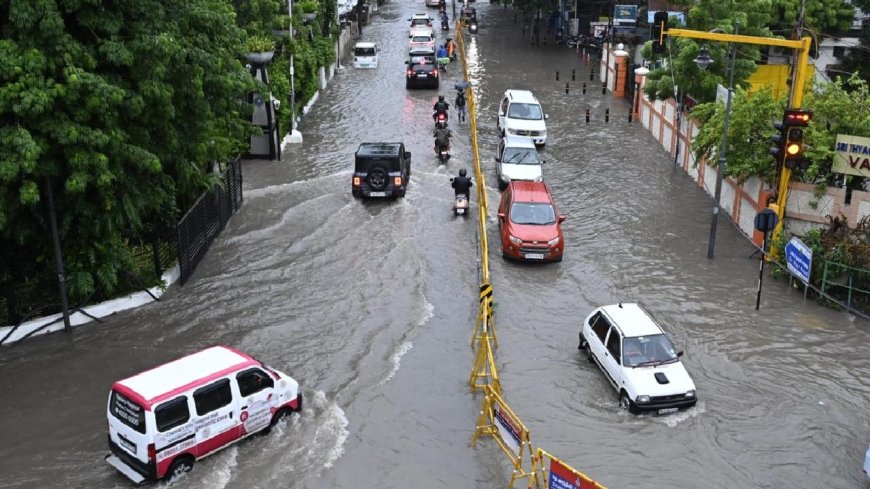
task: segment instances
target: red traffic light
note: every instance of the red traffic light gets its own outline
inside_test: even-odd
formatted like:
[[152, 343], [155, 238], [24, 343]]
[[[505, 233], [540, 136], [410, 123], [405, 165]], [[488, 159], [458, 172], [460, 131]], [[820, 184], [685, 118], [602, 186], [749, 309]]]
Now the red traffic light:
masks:
[[787, 109], [784, 114], [783, 121], [784, 124], [790, 126], [806, 126], [812, 119], [813, 114], [811, 110], [797, 109]]

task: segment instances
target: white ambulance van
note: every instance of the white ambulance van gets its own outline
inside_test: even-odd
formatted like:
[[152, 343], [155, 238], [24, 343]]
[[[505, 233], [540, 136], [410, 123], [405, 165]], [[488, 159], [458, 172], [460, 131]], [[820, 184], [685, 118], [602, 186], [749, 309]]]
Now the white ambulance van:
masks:
[[228, 347], [216, 346], [181, 358], [114, 383], [109, 395], [107, 411], [109, 453], [106, 457], [107, 462], [135, 483], [140, 484], [145, 481], [176, 477], [192, 469], [194, 462], [253, 434], [268, 429], [279, 420], [302, 408], [302, 397], [297, 382], [287, 375], [265, 365], [248, 355]]

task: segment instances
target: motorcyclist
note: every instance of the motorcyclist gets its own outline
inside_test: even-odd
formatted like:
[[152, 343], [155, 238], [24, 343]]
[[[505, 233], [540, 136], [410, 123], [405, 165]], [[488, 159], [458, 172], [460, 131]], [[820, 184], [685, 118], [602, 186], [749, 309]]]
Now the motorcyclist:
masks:
[[470, 189], [473, 185], [472, 180], [466, 176], [466, 171], [464, 168], [459, 170], [459, 175], [451, 179], [452, 183], [451, 185], [454, 190], [455, 195], [461, 195], [470, 196]]
[[449, 56], [451, 60], [455, 60], [456, 58], [456, 53], [457, 47], [456, 43], [451, 39], [453, 38], [447, 38], [446, 48]]
[[457, 95], [455, 101], [455, 106], [458, 112], [458, 117], [460, 122], [464, 122], [466, 118], [467, 110], [467, 102], [465, 96], [464, 90], [458, 90]]
[[433, 106], [433, 120], [436, 120], [439, 113], [443, 113], [446, 115], [449, 108], [449, 103], [445, 99], [444, 95], [439, 95], [439, 99]]
[[449, 24], [449, 18], [447, 13], [445, 12], [447, 11], [442, 10], [440, 13], [440, 19], [443, 25], [444, 24]]
[[436, 152], [440, 154], [441, 151], [449, 149], [449, 141], [452, 134], [450, 130], [446, 128], [446, 126], [439, 124], [437, 124], [433, 132], [433, 136], [435, 137], [435, 146]]
[[438, 47], [436, 54], [436, 58], [440, 69], [447, 71], [446, 70], [446, 66], [451, 61], [446, 48], [443, 44]]

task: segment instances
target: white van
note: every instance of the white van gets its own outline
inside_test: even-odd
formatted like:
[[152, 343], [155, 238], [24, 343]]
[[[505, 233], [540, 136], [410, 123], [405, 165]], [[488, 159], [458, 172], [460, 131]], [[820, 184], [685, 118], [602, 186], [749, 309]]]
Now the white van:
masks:
[[302, 397], [295, 380], [283, 373], [266, 366], [252, 357], [229, 347], [217, 346], [181, 358], [114, 383], [109, 395], [107, 410], [110, 454], [106, 456], [107, 462], [135, 483], [178, 476], [191, 470], [195, 462], [257, 432], [266, 430], [290, 413], [301, 409]]
[[372, 42], [357, 42], [354, 47], [354, 68], [377, 68], [378, 64], [378, 49], [376, 44]]

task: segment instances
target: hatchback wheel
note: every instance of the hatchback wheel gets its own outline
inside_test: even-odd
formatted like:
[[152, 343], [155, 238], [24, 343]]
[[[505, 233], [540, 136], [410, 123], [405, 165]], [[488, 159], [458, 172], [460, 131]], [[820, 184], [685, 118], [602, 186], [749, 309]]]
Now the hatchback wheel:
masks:
[[619, 404], [620, 408], [627, 411], [631, 413], [635, 413], [636, 409], [634, 404], [631, 400], [628, 395], [625, 391], [621, 391]]

